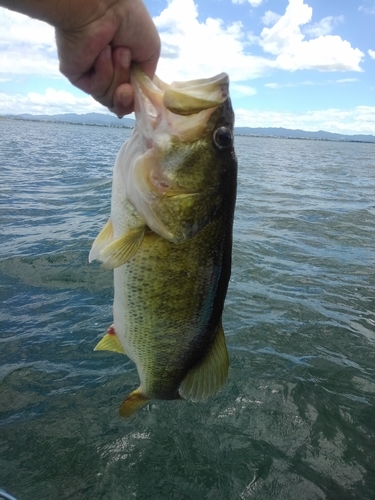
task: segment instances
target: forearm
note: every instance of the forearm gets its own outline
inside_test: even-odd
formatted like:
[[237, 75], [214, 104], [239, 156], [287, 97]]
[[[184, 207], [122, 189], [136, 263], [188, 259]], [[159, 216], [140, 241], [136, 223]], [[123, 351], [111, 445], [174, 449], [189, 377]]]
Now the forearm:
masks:
[[[105, 12], [116, 4], [119, 0], [0, 0], [0, 6], [29, 16], [46, 22], [57, 28], [68, 29], [80, 28], [79, 22], [83, 19], [87, 20], [87, 23], [94, 21], [104, 15]], [[130, 0], [124, 3], [131, 3], [132, 0]]]

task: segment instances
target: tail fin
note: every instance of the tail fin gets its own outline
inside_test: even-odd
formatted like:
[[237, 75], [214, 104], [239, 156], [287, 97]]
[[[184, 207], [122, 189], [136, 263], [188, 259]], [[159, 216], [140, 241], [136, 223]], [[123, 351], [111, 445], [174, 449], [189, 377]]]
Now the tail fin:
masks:
[[129, 394], [125, 400], [122, 404], [120, 408], [120, 414], [122, 417], [129, 418], [134, 413], [148, 402], [149, 398], [145, 397], [141, 391], [139, 387], [138, 389]]

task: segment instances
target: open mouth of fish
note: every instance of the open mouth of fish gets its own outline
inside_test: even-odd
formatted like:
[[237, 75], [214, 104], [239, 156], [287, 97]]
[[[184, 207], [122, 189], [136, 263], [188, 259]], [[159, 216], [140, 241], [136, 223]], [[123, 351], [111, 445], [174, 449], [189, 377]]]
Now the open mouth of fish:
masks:
[[[138, 66], [134, 65], [132, 69], [131, 82], [135, 92], [135, 114], [147, 148], [151, 148], [153, 144], [153, 134], [157, 128], [160, 136], [164, 131], [167, 137], [176, 136], [180, 140], [189, 141], [199, 137], [211, 114], [229, 97], [229, 79], [227, 73], [221, 73], [211, 78], [193, 80], [185, 82], [174, 82], [167, 84], [155, 75], [152, 81], [147, 77]], [[189, 120], [180, 118], [189, 116]]]

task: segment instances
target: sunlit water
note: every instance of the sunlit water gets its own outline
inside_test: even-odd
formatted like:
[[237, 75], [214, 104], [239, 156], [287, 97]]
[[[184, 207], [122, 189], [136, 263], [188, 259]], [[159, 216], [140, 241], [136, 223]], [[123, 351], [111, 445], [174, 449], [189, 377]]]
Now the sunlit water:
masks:
[[234, 235], [233, 269], [224, 316], [231, 365], [228, 383], [218, 396], [204, 403], [152, 401], [128, 421], [119, 417], [118, 409], [126, 394], [139, 384], [134, 364], [124, 356], [92, 350], [111, 322], [112, 273], [86, 261], [91, 243], [109, 215], [112, 168], [117, 150], [130, 132], [122, 129], [11, 121], [0, 121], [0, 295], [0, 486], [20, 500], [73, 500], [172, 499], [179, 500], [278, 499], [375, 499], [375, 144], [369, 144], [235, 137], [239, 164], [239, 183]]

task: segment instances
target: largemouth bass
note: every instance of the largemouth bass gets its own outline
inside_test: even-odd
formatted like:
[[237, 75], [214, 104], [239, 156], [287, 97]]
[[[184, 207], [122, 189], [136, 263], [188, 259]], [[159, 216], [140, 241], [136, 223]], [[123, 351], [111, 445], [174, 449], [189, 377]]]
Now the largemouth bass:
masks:
[[97, 259], [114, 270], [114, 323], [95, 349], [124, 353], [136, 364], [141, 385], [127, 397], [120, 408], [120, 414], [126, 418], [151, 399], [184, 399], [202, 401], [218, 392], [226, 382], [229, 362], [221, 318], [231, 269], [232, 229], [236, 194], [237, 165], [233, 144], [234, 116], [229, 96], [229, 79], [225, 73], [206, 79], [166, 84], [156, 77], [152, 81], [135, 65], [131, 78], [135, 94], [136, 125], [132, 135], [119, 151], [114, 168], [110, 219], [93, 243], [89, 260]]

